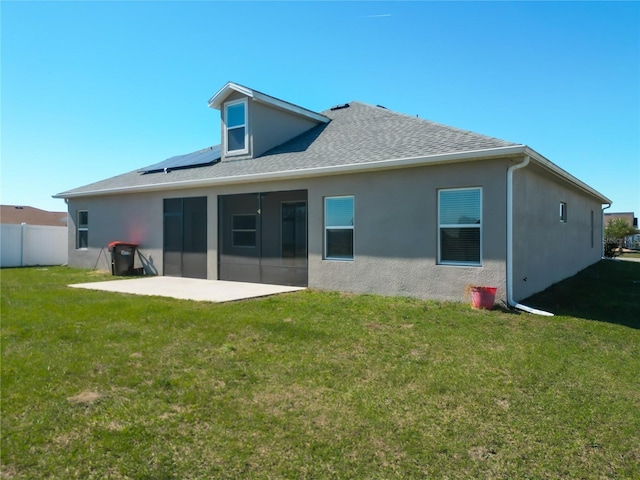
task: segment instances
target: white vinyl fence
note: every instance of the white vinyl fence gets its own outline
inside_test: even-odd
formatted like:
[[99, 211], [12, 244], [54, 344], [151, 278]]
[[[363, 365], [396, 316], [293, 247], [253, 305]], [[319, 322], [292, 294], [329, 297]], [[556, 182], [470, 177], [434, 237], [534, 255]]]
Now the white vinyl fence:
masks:
[[67, 227], [30, 225], [0, 224], [0, 267], [11, 267], [45, 265], [61, 265], [68, 263], [68, 240]]

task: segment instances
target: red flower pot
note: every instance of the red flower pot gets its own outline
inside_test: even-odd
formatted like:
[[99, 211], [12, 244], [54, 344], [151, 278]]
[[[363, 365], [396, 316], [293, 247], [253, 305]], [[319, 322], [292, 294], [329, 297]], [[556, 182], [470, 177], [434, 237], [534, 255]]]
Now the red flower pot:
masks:
[[495, 297], [497, 289], [496, 287], [471, 287], [470, 290], [471, 293], [472, 307], [478, 309], [493, 309], [495, 301]]

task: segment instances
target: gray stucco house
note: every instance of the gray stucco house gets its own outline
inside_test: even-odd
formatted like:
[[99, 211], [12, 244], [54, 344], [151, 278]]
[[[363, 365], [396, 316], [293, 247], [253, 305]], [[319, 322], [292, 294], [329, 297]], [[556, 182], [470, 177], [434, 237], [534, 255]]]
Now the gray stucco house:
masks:
[[321, 289], [399, 295], [460, 301], [468, 284], [498, 287], [498, 298], [513, 304], [598, 261], [602, 255], [602, 205], [611, 201], [527, 146], [461, 130], [355, 101], [318, 113], [234, 83], [226, 83], [209, 101], [209, 107], [220, 111], [222, 144], [55, 195], [69, 203], [69, 264], [76, 267], [109, 269], [108, 256], [101, 254], [111, 240], [138, 242], [142, 266], [151, 274], [308, 286]]

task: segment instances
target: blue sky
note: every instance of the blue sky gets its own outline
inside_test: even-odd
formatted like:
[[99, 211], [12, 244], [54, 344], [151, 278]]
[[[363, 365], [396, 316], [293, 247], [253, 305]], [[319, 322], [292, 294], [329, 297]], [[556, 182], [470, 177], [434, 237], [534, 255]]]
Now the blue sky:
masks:
[[207, 99], [229, 80], [317, 111], [354, 100], [383, 105], [390, 109], [529, 146], [614, 201], [610, 211], [640, 211], [640, 2], [167, 2], [1, 2], [1, 202], [65, 211], [65, 204], [51, 195], [220, 142], [219, 112], [207, 108]]

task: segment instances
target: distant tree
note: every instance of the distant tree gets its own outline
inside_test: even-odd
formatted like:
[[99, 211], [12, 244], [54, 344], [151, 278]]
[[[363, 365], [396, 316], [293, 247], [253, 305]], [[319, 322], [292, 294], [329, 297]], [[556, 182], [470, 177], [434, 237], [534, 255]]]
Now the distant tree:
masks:
[[[630, 225], [625, 219], [619, 218], [614, 219], [610, 220], [605, 228], [605, 256], [614, 256], [615, 254], [614, 249], [615, 251], [616, 245], [620, 254], [622, 252], [623, 242], [626, 237], [640, 233], [637, 229]], [[612, 254], [611, 255], [607, 255], [608, 251]]]

